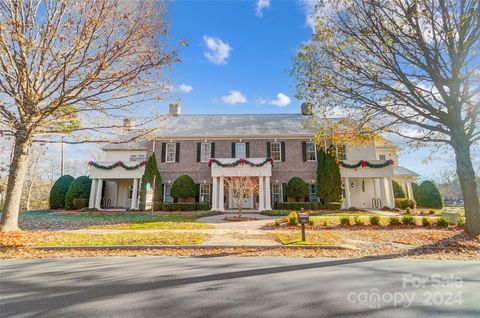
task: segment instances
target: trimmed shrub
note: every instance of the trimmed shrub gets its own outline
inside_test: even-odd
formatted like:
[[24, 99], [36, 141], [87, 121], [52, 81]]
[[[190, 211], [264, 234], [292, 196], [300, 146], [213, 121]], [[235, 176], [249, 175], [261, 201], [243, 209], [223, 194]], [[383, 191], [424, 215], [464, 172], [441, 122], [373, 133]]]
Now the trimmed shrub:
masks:
[[290, 212], [288, 216], [287, 215], [287, 220], [289, 225], [294, 226], [298, 225], [298, 216], [296, 212]]
[[391, 208], [387, 206], [383, 206], [380, 210], [387, 211], [391, 211], [392, 209]]
[[194, 181], [190, 176], [186, 175], [182, 175], [177, 178], [173, 183], [171, 187], [170, 194], [172, 197], [179, 198], [188, 198], [195, 197], [196, 195], [196, 186]]
[[401, 210], [399, 208], [395, 207], [391, 209], [391, 211], [396, 212], [400, 212]]
[[349, 217], [341, 217], [339, 220], [341, 225], [346, 226], [350, 225], [351, 224], [350, 219]]
[[407, 215], [411, 215], [411, 208], [409, 207], [408, 206], [405, 210]]
[[153, 200], [153, 209], [156, 211], [162, 210], [163, 195], [162, 180], [160, 174], [158, 170], [156, 158], [155, 153], [151, 153], [153, 154], [148, 158], [144, 173], [141, 180], [140, 193], [139, 210], [145, 210], [146, 192], [147, 185], [148, 183], [152, 189], [154, 186], [154, 180], [155, 184]]
[[309, 196], [309, 190], [307, 184], [301, 178], [297, 177], [292, 177], [288, 182], [286, 188], [286, 196], [291, 198], [295, 198], [297, 201], [301, 198], [304, 198]]
[[305, 210], [318, 210], [322, 208], [321, 204], [317, 202], [278, 202], [276, 203], [275, 204], [275, 209], [280, 210], [301, 210], [302, 208]]
[[429, 218], [425, 217], [423, 217], [422, 220], [422, 225], [426, 227], [429, 226], [431, 226], [431, 220]]
[[[85, 176], [80, 176], [73, 181], [70, 185], [66, 193], [65, 198], [65, 208], [70, 210], [77, 209], [73, 201], [75, 199], [85, 199], [88, 201], [90, 194], [90, 190], [92, 181], [89, 177]], [[88, 206], [88, 202], [86, 205], [81, 207]]]
[[395, 205], [397, 208], [404, 209], [408, 208], [413, 209], [416, 207], [416, 203], [414, 200], [406, 198], [396, 198], [395, 201]]
[[360, 216], [355, 216], [354, 219], [354, 223], [357, 225], [364, 225], [364, 222], [361, 218], [360, 220]]
[[443, 209], [443, 200], [441, 195], [436, 185], [431, 181], [426, 180], [421, 183], [419, 190], [417, 194], [418, 198], [418, 205], [426, 208]]
[[329, 202], [326, 204], [326, 208], [329, 210], [340, 210], [341, 208], [341, 203], [335, 202]]
[[197, 212], [199, 210], [209, 210], [209, 203], [203, 202], [198, 202], [195, 204]]
[[167, 212], [184, 211], [193, 211], [208, 210], [208, 204], [206, 203], [163, 203], [161, 206], [161, 211]]
[[400, 219], [396, 217], [390, 217], [389, 220], [389, 225], [400, 225], [401, 223]]
[[353, 206], [347, 209], [350, 211], [357, 211], [359, 210], [355, 207]]
[[76, 198], [78, 199], [73, 199], [73, 204], [76, 210], [82, 210], [84, 208], [88, 207], [89, 200], [85, 198]]
[[436, 212], [436, 210], [434, 209], [429, 209], [429, 214], [435, 214]]
[[57, 180], [52, 187], [50, 193], [49, 201], [49, 205], [51, 209], [57, 209], [65, 207], [65, 196], [71, 183], [75, 180], [72, 176], [68, 175], [64, 175], [57, 179]]
[[405, 225], [416, 225], [416, 222], [414, 217], [409, 215], [407, 215], [402, 218], [402, 223]]
[[378, 216], [371, 216], [369, 219], [371, 225], [379, 225], [380, 223], [380, 217]]
[[450, 219], [446, 217], [440, 217], [442, 218], [438, 218], [436, 224], [439, 227], [447, 228], [450, 224]]
[[99, 211], [95, 208], [91, 208], [85, 207], [79, 210], [82, 212], [90, 212]]
[[465, 226], [466, 222], [465, 223], [465, 218], [463, 217], [459, 217], [457, 220], [456, 225], [461, 227]]
[[406, 196], [405, 192], [403, 188], [399, 183], [394, 180], [392, 180], [392, 185], [395, 199], [400, 198], [405, 198]]
[[267, 210], [269, 211], [264, 211], [260, 212], [260, 214], [270, 216], [286, 216], [291, 212], [287, 210]]

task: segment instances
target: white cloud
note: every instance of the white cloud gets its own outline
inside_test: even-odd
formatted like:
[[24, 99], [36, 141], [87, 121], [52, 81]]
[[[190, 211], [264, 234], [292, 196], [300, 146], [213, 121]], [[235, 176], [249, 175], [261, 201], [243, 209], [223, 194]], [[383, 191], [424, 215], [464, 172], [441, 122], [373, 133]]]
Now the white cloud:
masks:
[[270, 6], [270, 0], [258, 0], [256, 4], [256, 13], [255, 13], [257, 17], [262, 17], [263, 15], [263, 11], [264, 9], [268, 9]]
[[240, 104], [248, 102], [246, 96], [241, 93], [240, 91], [236, 90], [230, 90], [229, 93], [230, 94], [226, 96], [222, 96], [221, 99], [223, 103], [235, 105], [233, 104]]
[[278, 93], [276, 96], [276, 99], [270, 100], [265, 99], [261, 97], [259, 97], [256, 99], [256, 103], [258, 104], [265, 105], [265, 104], [274, 105], [280, 107], [284, 107], [290, 104], [291, 102], [291, 98], [286, 95], [282, 93]]
[[215, 37], [204, 35], [203, 40], [205, 45], [207, 49], [204, 53], [204, 56], [212, 63], [220, 65], [227, 64], [227, 60], [230, 54], [232, 48], [229, 44], [224, 42], [220, 39]]
[[189, 85], [182, 83], [182, 84], [178, 86], [178, 90], [182, 92], [187, 93], [191, 92], [193, 89], [194, 88], [190, 85]]

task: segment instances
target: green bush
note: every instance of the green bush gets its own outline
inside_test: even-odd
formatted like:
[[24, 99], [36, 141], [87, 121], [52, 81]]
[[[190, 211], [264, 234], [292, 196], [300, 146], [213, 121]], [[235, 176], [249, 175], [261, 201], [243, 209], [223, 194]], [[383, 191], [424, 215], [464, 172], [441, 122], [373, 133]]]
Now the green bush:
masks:
[[350, 225], [351, 224], [350, 219], [349, 217], [341, 217], [339, 220], [341, 225], [346, 226]]
[[431, 222], [429, 218], [425, 217], [423, 217], [422, 220], [422, 225], [426, 227], [431, 226]]
[[177, 178], [173, 183], [171, 187], [170, 194], [172, 197], [179, 198], [188, 198], [195, 197], [196, 195], [196, 186], [194, 181], [190, 176], [186, 175], [182, 175]]
[[450, 219], [446, 217], [440, 217], [442, 218], [438, 218], [436, 224], [439, 227], [447, 228], [450, 224]]
[[392, 180], [392, 185], [394, 194], [394, 198], [405, 198], [406, 196], [405, 192], [403, 188], [399, 183], [394, 180]]
[[75, 180], [72, 176], [68, 175], [64, 175], [59, 178], [54, 184], [51, 189], [50, 194], [49, 201], [49, 205], [51, 209], [57, 209], [65, 207], [65, 196], [71, 183]]
[[459, 217], [457, 220], [456, 225], [460, 227], [461, 227], [465, 226], [466, 222], [465, 223], [465, 218], [463, 217]]
[[286, 188], [286, 196], [290, 198], [294, 198], [297, 200], [301, 199], [299, 198], [304, 198], [309, 196], [309, 190], [307, 184], [301, 178], [297, 177], [292, 177], [288, 182]]
[[76, 210], [82, 210], [84, 208], [88, 207], [88, 204], [89, 200], [85, 198], [78, 198], [73, 200], [73, 204]]
[[422, 182], [420, 186], [417, 194], [418, 198], [417, 204], [422, 207], [428, 208], [439, 209], [443, 209], [443, 200], [441, 195], [436, 185], [431, 181], [426, 180]]
[[[75, 209], [76, 207], [73, 201], [75, 199], [89, 199], [90, 194], [91, 184], [92, 183], [90, 178], [86, 176], [80, 176], [73, 181], [70, 185], [66, 193], [65, 198], [65, 208], [71, 210]], [[84, 207], [89, 204], [87, 203], [83, 208]]]
[[298, 217], [297, 213], [292, 211], [292, 213], [291, 211], [287, 217], [287, 220], [289, 225], [294, 226], [298, 225]]
[[391, 208], [387, 206], [383, 206], [380, 210], [387, 211], [391, 211], [392, 209]]
[[326, 208], [329, 210], [340, 210], [341, 208], [341, 203], [335, 202], [329, 202], [326, 204]]
[[379, 225], [380, 223], [380, 217], [378, 216], [371, 216], [369, 220], [371, 225]]
[[409, 215], [405, 215], [407, 216], [403, 216], [402, 221], [403, 224], [406, 225], [416, 225], [416, 222], [414, 217]]
[[347, 209], [350, 211], [357, 211], [359, 210], [355, 207], [353, 206]]
[[411, 215], [411, 208], [409, 207], [408, 206], [405, 210], [407, 215]]
[[342, 186], [340, 168], [338, 162], [336, 147], [332, 144], [326, 152], [321, 146], [317, 153], [317, 193], [319, 198], [322, 203], [331, 202], [339, 202], [342, 198]]
[[206, 203], [163, 203], [161, 206], [161, 211], [167, 212], [184, 211], [197, 211], [208, 210], [208, 204]]
[[318, 210], [322, 208], [321, 204], [317, 202], [278, 202], [276, 203], [275, 204], [275, 209], [280, 210], [301, 210], [302, 208], [305, 210]]
[[429, 214], [435, 214], [436, 212], [436, 210], [434, 209], [429, 209]]
[[99, 211], [95, 208], [91, 208], [85, 207], [79, 210], [82, 212], [90, 212]]
[[418, 205], [419, 199], [419, 194], [420, 188], [418, 184], [416, 183], [412, 183], [412, 187], [413, 197], [414, 199], [417, 203]]
[[364, 221], [359, 217], [361, 216], [355, 216], [354, 219], [354, 223], [357, 225], [364, 225]]
[[401, 223], [400, 219], [396, 217], [390, 217], [389, 220], [389, 225], [400, 225]]
[[416, 207], [416, 203], [414, 200], [405, 198], [396, 198], [395, 201], [395, 205], [397, 208], [404, 209], [408, 208], [413, 209]]
[[267, 210], [269, 211], [264, 211], [260, 212], [260, 214], [270, 216], [286, 216], [291, 212], [287, 210]]

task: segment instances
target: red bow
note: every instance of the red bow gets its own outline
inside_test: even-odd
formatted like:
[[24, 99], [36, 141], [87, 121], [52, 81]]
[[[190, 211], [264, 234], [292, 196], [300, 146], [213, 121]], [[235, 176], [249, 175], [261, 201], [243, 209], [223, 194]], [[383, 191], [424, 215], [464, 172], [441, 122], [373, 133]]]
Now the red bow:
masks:
[[245, 163], [245, 159], [241, 158], [239, 161], [239, 162], [242, 167]]
[[120, 167], [121, 165], [121, 161], [117, 161], [116, 164], [117, 167]]
[[208, 165], [210, 168], [213, 162], [213, 159], [209, 159], [208, 164]]
[[367, 166], [367, 164], [365, 160], [362, 160], [361, 163], [361, 167], [363, 168]]
[[390, 159], [389, 162], [390, 165], [394, 165], [394, 160]]
[[89, 161], [88, 164], [90, 166], [94, 164], [94, 162], [93, 161]]

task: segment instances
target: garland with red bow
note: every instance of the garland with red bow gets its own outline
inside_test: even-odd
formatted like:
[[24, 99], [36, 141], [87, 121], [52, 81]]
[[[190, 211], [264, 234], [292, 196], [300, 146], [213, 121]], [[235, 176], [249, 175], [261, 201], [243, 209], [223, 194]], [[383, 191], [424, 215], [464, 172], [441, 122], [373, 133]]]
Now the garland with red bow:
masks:
[[98, 163], [93, 161], [89, 161], [87, 165], [92, 166], [98, 169], [105, 170], [111, 170], [117, 167], [121, 167], [125, 169], [126, 170], [134, 170], [146, 165], [147, 161], [143, 161], [133, 166], [129, 166], [122, 162], [123, 161], [118, 161], [112, 164], [108, 165], [102, 165]]
[[223, 163], [220, 161], [216, 159], [210, 159], [207, 166], [211, 167], [213, 163], [221, 167], [232, 167], [248, 165], [252, 167], [261, 167], [268, 163], [270, 163], [272, 167], [273, 165], [273, 159], [271, 158], [267, 158], [263, 161], [259, 163], [255, 163], [246, 159], [242, 158], [230, 163]]
[[390, 159], [380, 163], [375, 163], [364, 160], [362, 160], [354, 164], [350, 164], [343, 161], [339, 161], [340, 166], [351, 169], [356, 169], [360, 167], [365, 168], [365, 167], [374, 168], [382, 168], [394, 165], [394, 160]]

